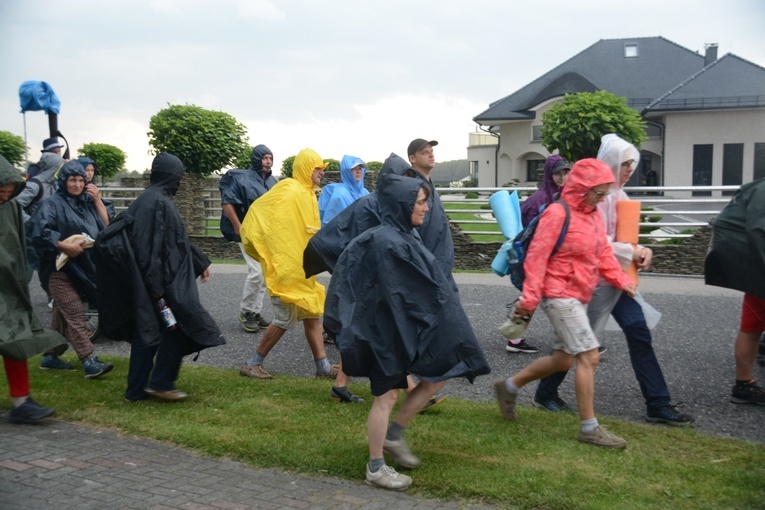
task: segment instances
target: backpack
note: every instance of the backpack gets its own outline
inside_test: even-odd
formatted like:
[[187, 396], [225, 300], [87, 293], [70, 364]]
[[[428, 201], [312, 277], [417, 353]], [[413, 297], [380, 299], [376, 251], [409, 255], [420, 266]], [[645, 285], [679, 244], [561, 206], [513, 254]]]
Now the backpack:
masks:
[[[525, 227], [521, 231], [513, 240], [510, 247], [507, 252], [509, 264], [509, 273], [511, 281], [516, 288], [522, 291], [523, 283], [525, 276], [523, 265], [530, 245], [533, 239], [540, 218], [544, 210], [544, 206], [537, 216]], [[568, 206], [565, 201], [558, 200], [552, 203], [559, 203], [564, 207], [566, 215], [563, 227], [551, 255], [556, 253], [563, 241], [568, 229], [570, 218], [570, 211]]]

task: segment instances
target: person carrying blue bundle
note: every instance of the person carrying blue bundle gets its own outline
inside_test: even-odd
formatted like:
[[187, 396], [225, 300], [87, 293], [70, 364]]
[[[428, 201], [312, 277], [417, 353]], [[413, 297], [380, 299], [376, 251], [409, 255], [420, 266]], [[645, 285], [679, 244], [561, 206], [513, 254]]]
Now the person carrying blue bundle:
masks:
[[359, 157], [344, 155], [340, 163], [341, 182], [328, 184], [322, 188], [322, 192], [318, 199], [322, 228], [338, 214], [351, 204], [360, 198], [370, 193], [363, 185], [367, 170], [366, 164]]

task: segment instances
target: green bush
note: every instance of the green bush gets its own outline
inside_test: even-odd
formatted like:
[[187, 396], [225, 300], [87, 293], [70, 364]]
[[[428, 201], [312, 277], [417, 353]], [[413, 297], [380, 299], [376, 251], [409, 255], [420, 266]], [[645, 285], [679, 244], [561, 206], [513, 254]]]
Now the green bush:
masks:
[[584, 158], [596, 158], [602, 136], [609, 133], [614, 133], [639, 148], [647, 136], [644, 129], [645, 123], [636, 110], [627, 106], [626, 98], [604, 91], [597, 91], [593, 93], [585, 92], [573, 94], [566, 94], [561, 102], [555, 104], [542, 115], [543, 125], [541, 129], [544, 148], [551, 152], [558, 150], [559, 154], [569, 161], [574, 162]]
[[293, 164], [296, 157], [295, 155], [287, 157], [283, 160], [281, 168], [281, 176], [284, 178], [291, 178], [293, 171]]
[[367, 162], [367, 171], [370, 172], [378, 172], [382, 169], [383, 163], [379, 161], [369, 161], [371, 162]]
[[115, 146], [102, 143], [86, 143], [78, 151], [78, 156], [83, 157], [87, 157], [95, 161], [98, 168], [99, 176], [112, 178], [125, 168], [126, 155], [122, 150]]
[[13, 165], [19, 167], [24, 163], [25, 152], [26, 146], [23, 138], [8, 131], [0, 131], [0, 154]]
[[465, 199], [475, 199], [479, 198], [479, 194], [476, 192], [472, 191], [467, 193], [466, 193], [465, 197], [467, 198]]
[[153, 116], [150, 121], [149, 142], [153, 149], [152, 153], [167, 152], [172, 153], [182, 161], [188, 172], [206, 176], [228, 167], [243, 154], [248, 146], [245, 127], [232, 116], [224, 112], [207, 110], [198, 106], [188, 105], [170, 105]]

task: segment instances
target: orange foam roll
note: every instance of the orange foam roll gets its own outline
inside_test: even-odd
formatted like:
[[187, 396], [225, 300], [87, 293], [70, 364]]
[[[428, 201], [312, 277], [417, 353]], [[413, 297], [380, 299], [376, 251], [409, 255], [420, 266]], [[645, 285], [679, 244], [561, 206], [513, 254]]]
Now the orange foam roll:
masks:
[[[616, 241], [630, 243], [636, 247], [639, 239], [639, 229], [641, 205], [640, 201], [620, 200], [616, 206], [617, 215], [616, 232]], [[637, 264], [633, 261], [625, 272], [636, 285], [638, 284], [638, 269]]]

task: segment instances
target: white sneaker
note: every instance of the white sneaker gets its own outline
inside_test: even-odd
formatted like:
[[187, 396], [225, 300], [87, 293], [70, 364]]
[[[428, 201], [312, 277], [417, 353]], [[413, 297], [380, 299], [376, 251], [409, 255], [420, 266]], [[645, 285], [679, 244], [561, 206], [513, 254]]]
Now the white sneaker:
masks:
[[398, 473], [394, 468], [384, 465], [377, 472], [371, 472], [369, 469], [369, 465], [367, 463], [366, 472], [366, 483], [371, 485], [390, 490], [400, 491], [406, 489], [412, 484], [412, 478], [406, 475]]

